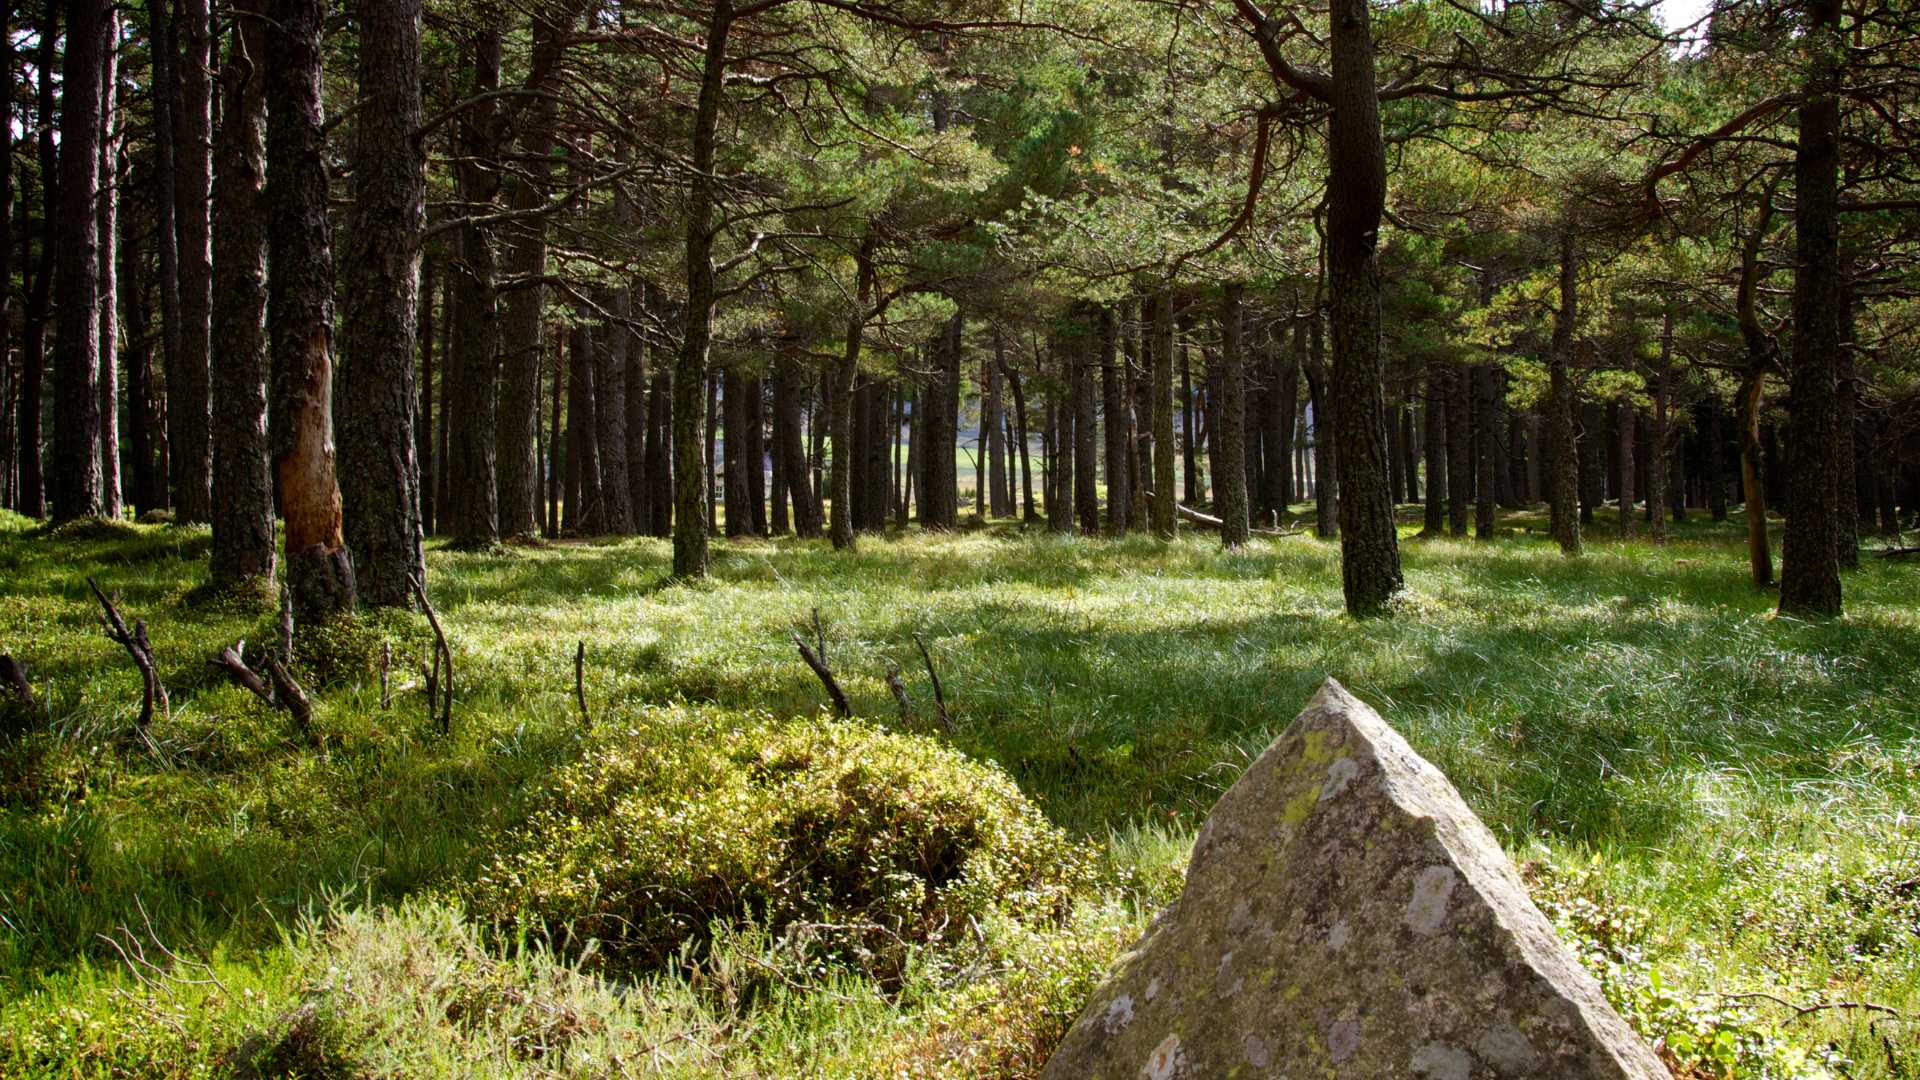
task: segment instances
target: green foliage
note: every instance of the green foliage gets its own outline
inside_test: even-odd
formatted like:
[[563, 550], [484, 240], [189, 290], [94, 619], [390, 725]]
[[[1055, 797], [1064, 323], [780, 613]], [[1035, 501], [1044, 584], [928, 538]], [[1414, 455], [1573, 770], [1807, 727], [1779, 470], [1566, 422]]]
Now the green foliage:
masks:
[[991, 912], [1023, 919], [1057, 918], [1089, 878], [1086, 857], [1039, 814], [1004, 774], [918, 736], [888, 733], [853, 722], [758, 720], [696, 714], [682, 720], [661, 719], [591, 745], [582, 759], [557, 773], [528, 823], [515, 831], [468, 893], [478, 912], [597, 952], [617, 970], [647, 969], [675, 956], [697, 956], [715, 925], [749, 921], [790, 942], [805, 958], [843, 963], [896, 982], [915, 948], [958, 943]]

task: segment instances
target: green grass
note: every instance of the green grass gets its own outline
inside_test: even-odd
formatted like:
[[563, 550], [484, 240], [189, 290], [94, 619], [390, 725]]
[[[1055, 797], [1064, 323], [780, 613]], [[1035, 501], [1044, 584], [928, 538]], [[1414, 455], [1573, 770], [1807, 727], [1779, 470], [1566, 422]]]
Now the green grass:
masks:
[[[503, 556], [431, 552], [432, 593], [453, 638], [460, 681], [451, 737], [431, 733], [417, 690], [403, 687], [390, 711], [366, 672], [318, 688], [320, 748], [202, 665], [234, 639], [272, 640], [270, 614], [193, 605], [209, 545], [205, 532], [157, 525], [51, 540], [14, 517], [0, 523], [0, 648], [24, 658], [50, 708], [0, 758], [0, 1074], [221, 1073], [249, 1037], [311, 1074], [609, 1074], [712, 1075], [1019, 1075], [1033, 1071], [1097, 971], [1175, 890], [1187, 841], [1212, 802], [1330, 674], [1372, 703], [1449, 775], [1536, 881], [1550, 912], [1589, 952], [1625, 1009], [1681, 1058], [1722, 1059], [1687, 1047], [1725, 1031], [1742, 1042], [1735, 1075], [1920, 1076], [1920, 1026], [1849, 1008], [1806, 1014], [1730, 994], [1761, 991], [1798, 1004], [1850, 999], [1920, 1013], [1920, 588], [1911, 565], [1871, 558], [1846, 578], [1848, 617], [1824, 626], [1772, 618], [1772, 598], [1745, 584], [1741, 524], [1686, 523], [1666, 548], [1593, 536], [1585, 558], [1562, 559], [1534, 515], [1515, 515], [1501, 540], [1407, 540], [1407, 596], [1395, 618], [1358, 624], [1341, 615], [1336, 545], [1294, 536], [1224, 555], [1210, 535], [1105, 542], [994, 528], [865, 539], [855, 557], [800, 541], [723, 542], [711, 583], [669, 584], [665, 543], [643, 539], [519, 549]], [[788, 636], [816, 608], [855, 712], [999, 765], [1055, 824], [1099, 847], [1105, 869], [1074, 915], [1059, 925], [987, 924], [966, 958], [928, 957], [897, 986], [838, 970], [767, 980], [781, 946], [750, 926], [721, 929], [710, 959], [612, 985], [534, 940], [516, 946], [478, 931], [455, 899], [554, 773], [608, 733], [657, 729], [691, 712], [805, 717], [824, 701]], [[129, 736], [139, 679], [96, 623], [87, 573], [147, 622], [174, 705], [145, 746]], [[397, 617], [370, 626], [396, 643], [396, 685], [417, 682], [425, 622]], [[914, 635], [930, 647], [954, 715], [951, 731], [936, 725]], [[584, 639], [595, 734], [583, 733], [573, 695], [572, 650]], [[916, 694], [916, 720], [902, 724], [883, 678], [893, 661]], [[170, 976], [135, 976], [121, 954], [139, 948]], [[1826, 1073], [1794, 1056], [1831, 1047], [1845, 1059]], [[211, 962], [217, 985], [157, 952]]]

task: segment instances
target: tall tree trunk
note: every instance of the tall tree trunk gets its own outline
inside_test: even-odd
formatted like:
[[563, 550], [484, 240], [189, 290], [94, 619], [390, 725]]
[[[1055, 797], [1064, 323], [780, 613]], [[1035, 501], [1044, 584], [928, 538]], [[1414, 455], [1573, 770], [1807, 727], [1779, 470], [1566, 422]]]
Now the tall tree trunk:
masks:
[[1333, 350], [1332, 394], [1337, 476], [1325, 477], [1337, 483], [1345, 599], [1349, 614], [1365, 617], [1384, 613], [1403, 585], [1392, 504], [1386, 486], [1382, 356], [1380, 338], [1380, 274], [1376, 244], [1385, 201], [1385, 167], [1368, 0], [1333, 0], [1330, 7], [1333, 111], [1329, 123], [1329, 194], [1326, 242], [1327, 291]]
[[1173, 382], [1174, 328], [1171, 293], [1163, 290], [1154, 294], [1149, 301], [1151, 308], [1150, 348], [1152, 363], [1153, 499], [1150, 514], [1152, 530], [1162, 539], [1173, 539], [1176, 531], [1175, 459], [1179, 452], [1174, 433]]
[[1668, 532], [1667, 523], [1672, 487], [1669, 456], [1673, 450], [1669, 410], [1669, 368], [1673, 336], [1671, 310], [1664, 313], [1659, 356], [1653, 373], [1652, 384], [1653, 409], [1647, 497], [1652, 539], [1655, 544], [1666, 544]]
[[1496, 526], [1496, 496], [1498, 485], [1498, 455], [1495, 449], [1501, 445], [1501, 435], [1497, 421], [1499, 388], [1497, 369], [1490, 365], [1480, 365], [1471, 369], [1478, 392], [1474, 414], [1474, 435], [1478, 472], [1476, 495], [1475, 536], [1480, 539], [1492, 539]]
[[768, 535], [766, 507], [766, 478], [767, 456], [765, 442], [765, 392], [762, 378], [757, 373], [742, 380], [745, 420], [742, 455], [746, 465], [746, 494], [749, 534], [758, 537]]
[[1470, 500], [1473, 496], [1473, 463], [1474, 434], [1470, 408], [1472, 372], [1470, 367], [1456, 365], [1449, 369], [1447, 380], [1446, 425], [1448, 512], [1448, 532], [1457, 538], [1466, 535]]
[[327, 215], [326, 143], [321, 91], [325, 0], [269, 0], [265, 71], [267, 111], [265, 203], [268, 211], [269, 263], [268, 321], [272, 360], [272, 458], [286, 527], [284, 564], [294, 612], [302, 627], [314, 627], [354, 607], [354, 575], [342, 531], [342, 500], [336, 479], [332, 403], [332, 327], [334, 274]]
[[[165, 475], [159, 471], [160, 419], [157, 413], [152, 375], [151, 322], [144, 271], [147, 259], [140, 243], [144, 232], [134, 212], [120, 214], [119, 283], [125, 300], [126, 346], [124, 368], [126, 375], [128, 454], [131, 470], [131, 494], [137, 514], [161, 508], [165, 502]], [[123, 175], [131, 177], [131, 164]]]
[[1222, 543], [1228, 549], [1240, 548], [1249, 540], [1248, 488], [1245, 463], [1246, 445], [1244, 388], [1245, 382], [1242, 312], [1243, 284], [1232, 281], [1224, 286], [1219, 316], [1223, 342], [1219, 351], [1221, 399], [1217, 402], [1214, 438], [1216, 444], [1214, 512], [1222, 519]]
[[1856, 457], [1857, 393], [1854, 353], [1856, 342], [1853, 289], [1849, 283], [1843, 289], [1840, 344], [1835, 355], [1836, 374], [1834, 457], [1836, 559], [1839, 567], [1851, 569], [1859, 566], [1859, 534], [1860, 498]]
[[1421, 537], [1438, 537], [1445, 531], [1449, 485], [1447, 445], [1449, 385], [1453, 370], [1439, 359], [1428, 362], [1425, 373], [1424, 416], [1424, 456], [1426, 475], [1425, 517]]
[[181, 473], [195, 460], [187, 448], [208, 444], [208, 488], [212, 477], [210, 434], [197, 440], [191, 428], [197, 417], [193, 410], [177, 407], [172, 400], [177, 389], [191, 386], [196, 375], [205, 380], [207, 374], [183, 371], [178, 250], [175, 136], [180, 98], [177, 46], [168, 0], [146, 0], [148, 39], [153, 91], [152, 113], [154, 240], [160, 313], [160, 343], [163, 380], [169, 401], [165, 410], [167, 475], [172, 498], [162, 496], [162, 505], [171, 505], [181, 490], [198, 485]]
[[1183, 497], [1189, 504], [1200, 505], [1207, 501], [1204, 480], [1197, 465], [1200, 438], [1198, 401], [1195, 394], [1192, 373], [1191, 341], [1193, 336], [1191, 315], [1183, 313], [1175, 321], [1178, 333], [1176, 344], [1179, 365]]
[[[500, 315], [496, 276], [498, 258], [493, 228], [469, 218], [460, 227], [459, 253], [447, 268], [455, 285], [455, 319], [443, 377], [449, 390], [443, 421], [448, 427], [447, 482], [440, 499], [456, 546], [485, 548], [498, 542], [501, 536], [497, 483], [497, 446]], [[456, 188], [465, 213], [478, 216], [493, 209], [502, 184], [499, 156], [506, 141], [506, 120], [495, 98], [484, 98], [466, 106], [457, 118], [454, 141], [459, 155], [454, 170]], [[477, 26], [464, 41], [472, 69], [466, 93], [477, 98], [500, 90], [504, 14], [495, 8], [476, 13]]]
[[1838, 254], [1838, 86], [1844, 44], [1839, 34], [1840, 0], [1810, 0], [1808, 36], [1812, 57], [1798, 113], [1799, 135], [1795, 157], [1795, 279], [1792, 301], [1794, 331], [1789, 375], [1786, 527], [1782, 547], [1779, 613], [1800, 617], [1835, 617], [1842, 613], [1842, 591], [1838, 571], [1836, 390], [1841, 347], [1842, 285]]
[[213, 504], [211, 578], [216, 587], [265, 594], [271, 587], [275, 570], [274, 482], [269, 430], [267, 307], [268, 222], [263, 194], [266, 159], [266, 24], [261, 18], [264, 0], [236, 0], [235, 32], [222, 73], [222, 111], [217, 146], [219, 167], [212, 193], [212, 215], [216, 245], [213, 332], [223, 344], [223, 362], [211, 369], [212, 468], [214, 486], [222, 496]]
[[[1036, 522], [1038, 517], [1033, 486], [1030, 449], [1031, 438], [1028, 423], [1028, 412], [1022, 382], [1018, 372], [1002, 364], [1015, 404], [1014, 417], [1016, 429], [1016, 447], [1018, 452], [1022, 495], [1022, 520], [1030, 524]], [[915, 445], [919, 445], [920, 439], [916, 437]]]
[[173, 146], [175, 219], [178, 234], [179, 342], [179, 381], [168, 386], [169, 412], [182, 414], [180, 440], [171, 449], [179, 474], [175, 516], [182, 522], [209, 522], [212, 510], [210, 420], [210, 394], [212, 279], [209, 204], [211, 184], [210, 141], [212, 31], [207, 0], [177, 0], [177, 20], [172, 32], [179, 46], [177, 125]]
[[668, 364], [656, 363], [648, 399], [649, 408], [647, 464], [652, 516], [649, 529], [650, 535], [663, 538], [672, 536], [676, 494], [673, 406], [673, 372]]
[[423, 229], [427, 162], [417, 135], [421, 122], [420, 71], [421, 0], [356, 0], [356, 20], [362, 36], [357, 51], [359, 99], [351, 158], [352, 207], [345, 232], [349, 245], [343, 277], [341, 467], [347, 541], [354, 554], [359, 600], [369, 607], [411, 607], [410, 580], [426, 580], [414, 427], [416, 402], [415, 359], [421, 234]]
[[1316, 535], [1327, 539], [1338, 535], [1338, 438], [1331, 419], [1330, 389], [1324, 362], [1318, 314], [1310, 320], [1310, 354], [1305, 366], [1309, 385], [1309, 397], [1313, 419], [1313, 447], [1314, 495], [1316, 506]]
[[557, 332], [549, 332], [550, 346], [547, 351], [552, 369], [550, 401], [550, 418], [547, 437], [549, 460], [546, 480], [547, 502], [545, 534], [548, 538], [558, 538], [561, 530], [561, 493], [563, 470], [562, 414], [565, 397], [564, 384], [568, 368], [564, 338]]
[[1604, 409], [1596, 402], [1584, 401], [1579, 404], [1577, 415], [1576, 453], [1578, 462], [1580, 521], [1584, 525], [1593, 523], [1598, 506], [1604, 501], [1606, 477], [1605, 461], [1607, 444]]
[[[1107, 530], [1110, 535], [1123, 536], [1129, 531], [1132, 506], [1129, 387], [1126, 366], [1120, 355], [1118, 321], [1113, 306], [1101, 307], [1099, 318], [1103, 407], [1105, 426], [1104, 462], [1107, 484]], [[995, 476], [999, 475], [996, 461]]]
[[1574, 432], [1575, 391], [1570, 370], [1578, 315], [1578, 248], [1571, 223], [1562, 226], [1559, 247], [1559, 303], [1555, 314], [1549, 356], [1550, 391], [1548, 405], [1553, 457], [1550, 491], [1550, 516], [1552, 533], [1565, 555], [1578, 555], [1581, 550], [1580, 520], [1578, 510], [1578, 468]]
[[48, 484], [52, 519], [57, 522], [98, 515], [102, 507], [100, 448], [100, 330], [98, 284], [98, 159], [103, 137], [102, 76], [111, 6], [103, 0], [66, 0], [67, 28], [60, 115], [59, 184], [61, 211], [48, 235], [56, 246], [54, 294], [57, 300], [56, 373], [53, 451]]
[[36, 52], [37, 84], [35, 120], [41, 196], [40, 247], [24, 314], [22, 342], [22, 374], [18, 417], [18, 475], [15, 509], [26, 516], [38, 518], [47, 516], [46, 487], [43, 450], [43, 426], [46, 329], [50, 320], [52, 282], [54, 277], [55, 224], [62, 212], [59, 187], [59, 170], [53, 122], [55, 94], [53, 88], [60, 5], [49, 0], [42, 5], [42, 20], [37, 29], [39, 40]]
[[777, 356], [773, 362], [771, 398], [771, 417], [770, 533], [774, 536], [784, 536], [790, 531], [789, 498], [791, 458], [789, 452], [794, 439], [789, 437], [789, 428], [797, 428], [797, 419], [787, 399], [784, 384], [784, 361]]
[[1097, 410], [1092, 371], [1094, 341], [1083, 336], [1072, 343], [1072, 355], [1074, 390], [1074, 471], [1075, 503], [1081, 532], [1096, 536], [1101, 528], [1098, 492], [1098, 453]]
[[1637, 470], [1634, 455], [1640, 411], [1636, 406], [1624, 400], [1618, 404], [1619, 416], [1617, 438], [1620, 478], [1619, 501], [1619, 526], [1622, 539], [1631, 539], [1636, 535], [1638, 522], [1635, 507]]
[[120, 455], [119, 409], [120, 387], [118, 373], [120, 326], [118, 314], [117, 247], [122, 137], [115, 122], [118, 98], [120, 29], [118, 9], [109, 9], [106, 19], [106, 43], [101, 69], [102, 139], [97, 161], [99, 196], [96, 208], [98, 244], [96, 271], [100, 313], [100, 400], [99, 405], [102, 514], [118, 520], [123, 513]]
[[981, 423], [988, 477], [988, 510], [994, 518], [1006, 517], [1012, 513], [1011, 489], [1007, 481], [1003, 389], [1000, 358], [998, 354], [1000, 338], [996, 332], [995, 339], [996, 353], [981, 360], [984, 391]]
[[434, 530], [436, 501], [433, 403], [434, 389], [436, 271], [437, 259], [428, 256], [423, 258], [419, 294], [419, 373], [416, 383], [417, 415], [415, 427], [415, 449], [420, 505], [420, 516], [423, 532], [430, 533]]
[[594, 357], [594, 330], [588, 322], [586, 309], [576, 310], [577, 323], [571, 334], [570, 392], [568, 414], [570, 457], [579, 504], [575, 519], [575, 528], [584, 535], [602, 535], [608, 530], [597, 412], [600, 404], [597, 383], [598, 372]]
[[[727, 537], [742, 537], [750, 532], [751, 516], [747, 506], [747, 467], [744, 453], [747, 412], [745, 405], [745, 380], [736, 366], [727, 366], [721, 370], [724, 437], [722, 452], [722, 471], [724, 491], [724, 532]], [[836, 445], [836, 458], [841, 448]]]
[[[612, 329], [614, 333], [623, 336], [626, 342], [625, 405], [626, 464], [631, 518], [629, 531], [644, 534], [649, 528], [652, 513], [647, 456], [648, 414], [647, 387], [648, 343], [645, 337], [623, 326]], [[621, 290], [625, 295], [624, 302], [628, 312], [637, 304], [644, 305], [645, 291], [626, 287]]]
[[[546, 352], [545, 304], [548, 292], [541, 284], [520, 284], [501, 298], [498, 416], [495, 444], [500, 532], [507, 536], [530, 534], [537, 528], [539, 487], [534, 435], [540, 426], [539, 390]], [[552, 96], [568, 33], [574, 21], [574, 4], [535, 5], [532, 10], [532, 39], [526, 88], [533, 94], [520, 113], [517, 175], [507, 200], [512, 211], [529, 215], [550, 197], [557, 105]], [[508, 277], [529, 280], [544, 276], [547, 262], [547, 216], [541, 215], [518, 220], [505, 235], [503, 261]], [[616, 188], [616, 204], [624, 203]], [[617, 220], [624, 206], [616, 205]]]
[[810, 483], [809, 459], [803, 439], [802, 402], [807, 393], [806, 384], [800, 377], [797, 361], [782, 358], [775, 361], [775, 411], [784, 420], [776, 424], [776, 438], [785, 445], [782, 453], [786, 461], [785, 480], [791, 497], [795, 533], [802, 538], [818, 537], [821, 523], [814, 514], [815, 502]]
[[925, 453], [920, 456], [922, 474], [921, 493], [921, 523], [928, 528], [944, 529], [958, 527], [957, 454], [957, 421], [961, 349], [964, 313], [957, 310], [943, 326], [932, 351], [932, 373], [924, 388], [928, 408], [925, 417]]

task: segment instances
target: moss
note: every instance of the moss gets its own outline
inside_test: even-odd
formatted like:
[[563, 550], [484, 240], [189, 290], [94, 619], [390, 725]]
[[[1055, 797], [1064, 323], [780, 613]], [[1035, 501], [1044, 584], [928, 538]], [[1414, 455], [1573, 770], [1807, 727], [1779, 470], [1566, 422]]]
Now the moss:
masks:
[[1046, 821], [1004, 774], [920, 736], [891, 734], [857, 723], [811, 719], [740, 724], [698, 718], [634, 731], [594, 745], [580, 763], [560, 770], [528, 824], [502, 838], [503, 850], [469, 893], [477, 909], [499, 920], [599, 947], [597, 955], [617, 969], [647, 969], [677, 955], [697, 957], [715, 926], [751, 921], [786, 939], [798, 954], [896, 980], [914, 948], [962, 941], [990, 913], [1025, 919], [1055, 919], [1090, 876], [1087, 854]]

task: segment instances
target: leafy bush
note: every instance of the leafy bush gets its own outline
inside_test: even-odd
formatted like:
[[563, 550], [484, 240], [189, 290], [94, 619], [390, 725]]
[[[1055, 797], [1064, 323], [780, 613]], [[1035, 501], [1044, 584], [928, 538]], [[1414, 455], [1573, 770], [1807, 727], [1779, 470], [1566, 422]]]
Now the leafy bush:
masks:
[[499, 920], [588, 947], [616, 969], [647, 969], [679, 954], [696, 961], [716, 926], [754, 922], [780, 938], [810, 965], [847, 964], [887, 981], [897, 977], [914, 949], [966, 941], [990, 914], [1028, 920], [1059, 918], [1091, 873], [1088, 855], [1050, 824], [1003, 773], [922, 737], [887, 733], [856, 722], [692, 719], [638, 730], [593, 747], [582, 760], [558, 772], [526, 825], [504, 839], [503, 850], [469, 890], [476, 909]]

